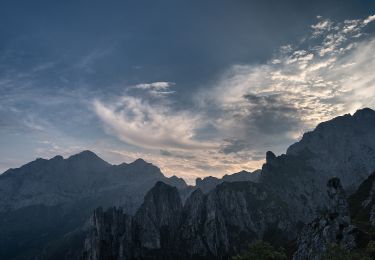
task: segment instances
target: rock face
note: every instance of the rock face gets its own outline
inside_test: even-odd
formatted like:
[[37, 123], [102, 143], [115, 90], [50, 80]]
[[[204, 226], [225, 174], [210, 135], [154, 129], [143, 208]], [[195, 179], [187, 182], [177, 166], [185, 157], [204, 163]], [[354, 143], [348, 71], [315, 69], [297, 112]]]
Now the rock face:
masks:
[[336, 176], [340, 179], [344, 188], [351, 194], [357, 189], [358, 185], [370, 175], [375, 168], [375, 111], [368, 109], [358, 110], [354, 115], [344, 115], [318, 125], [316, 129], [303, 135], [302, 139], [288, 148], [287, 153], [277, 157], [271, 152], [267, 152], [266, 162], [263, 166], [259, 181], [271, 187], [290, 207], [294, 209], [293, 214], [295, 219], [304, 223], [310, 222], [316, 215], [317, 207], [327, 207], [329, 199], [324, 187], [329, 179]]
[[[86, 248], [83, 255], [85, 259], [119, 259], [145, 258], [149, 257], [153, 259], [196, 259], [201, 258], [224, 259], [245, 247], [248, 241], [256, 239], [264, 239], [276, 243], [289, 239], [293, 237], [292, 228], [289, 224], [288, 210], [278, 198], [273, 196], [272, 192], [264, 190], [259, 184], [248, 182], [234, 182], [232, 183], [223, 183], [207, 194], [203, 194], [199, 189], [193, 192], [183, 207], [176, 189], [163, 183], [158, 183], [146, 196], [144, 202], [135, 215], [132, 221], [133, 225], [131, 230], [122, 228], [122, 233], [113, 235], [113, 228], [103, 228], [101, 222], [93, 221], [92, 230], [86, 240]], [[98, 258], [90, 257], [98, 254], [96, 248], [102, 248], [101, 244], [94, 247], [96, 241], [100, 241], [100, 237], [116, 237], [113, 241], [123, 241], [118, 247], [111, 256], [100, 255]], [[118, 225], [109, 218], [109, 223], [103, 225], [112, 227]], [[99, 230], [108, 230], [108, 234], [101, 234]], [[122, 237], [132, 237], [132, 240], [122, 239]], [[128, 219], [125, 215], [120, 219]], [[109, 212], [103, 214], [113, 214]], [[105, 240], [103, 244], [108, 244]]]
[[329, 204], [327, 211], [312, 222], [305, 226], [298, 239], [298, 248], [293, 258], [295, 260], [320, 260], [329, 245], [338, 245], [342, 248], [350, 251], [356, 247], [360, 232], [357, 227], [351, 224], [349, 209], [345, 192], [344, 191], [338, 178], [329, 179], [327, 186], [328, 190]]
[[98, 208], [94, 213], [91, 219], [91, 227], [88, 238], [85, 242], [85, 250], [82, 257], [84, 259], [120, 259], [145, 258], [150, 257], [163, 259], [168, 256], [173, 244], [177, 237], [176, 231], [179, 224], [179, 220], [182, 208], [180, 197], [176, 188], [167, 185], [162, 182], [158, 182], [147, 194], [144, 202], [139, 209], [134, 217], [124, 214], [121, 209], [111, 208], [104, 212], [102, 208]]
[[177, 189], [159, 181], [147, 194], [143, 203], [133, 218], [119, 209], [112, 208], [103, 213], [102, 207], [95, 211], [92, 217], [89, 235], [85, 242], [85, 250], [82, 257], [84, 259], [121, 259], [144, 258], [151, 257], [154, 259], [164, 259], [169, 256], [173, 251], [173, 245], [177, 238], [177, 227], [179, 226], [182, 209], [182, 203], [179, 195]]
[[299, 155], [307, 150], [312, 153], [311, 165], [320, 176], [328, 176], [334, 174], [339, 177], [344, 188], [352, 193], [357, 189], [359, 184], [363, 182], [374, 170], [375, 158], [375, 111], [366, 108], [358, 111], [353, 115], [347, 114], [319, 124], [314, 131], [305, 133], [302, 139], [288, 148], [287, 155]]
[[[95, 208], [100, 206], [106, 208], [120, 205], [128, 213], [133, 214], [141, 204], [146, 193], [150, 189], [160, 180], [177, 187], [183, 192], [189, 188], [182, 179], [176, 177], [166, 178], [157, 167], [140, 159], [129, 164], [111, 165], [100, 158], [92, 152], [86, 151], [65, 159], [61, 156], [57, 156], [49, 160], [41, 159], [36, 160], [16, 169], [10, 169], [0, 176], [0, 229], [2, 233], [0, 240], [0, 259], [7, 259], [18, 256], [31, 259], [41, 252], [45, 251], [54, 250], [55, 246], [67, 237], [67, 234], [77, 234], [81, 237], [85, 223], [89, 218]], [[51, 256], [48, 252], [44, 252], [45, 258], [59, 259], [60, 254]]]
[[131, 240], [132, 219], [128, 215], [124, 214], [122, 210], [118, 210], [115, 208], [111, 208], [104, 212], [102, 208], [98, 208], [94, 213], [91, 219], [91, 225], [96, 227], [96, 229], [90, 229], [89, 236], [93, 239], [89, 240], [86, 240], [85, 248], [91, 248], [87, 252], [87, 254], [83, 256], [88, 259], [111, 259], [111, 256], [115, 255], [120, 257], [121, 253], [120, 252], [120, 244], [127, 240]]

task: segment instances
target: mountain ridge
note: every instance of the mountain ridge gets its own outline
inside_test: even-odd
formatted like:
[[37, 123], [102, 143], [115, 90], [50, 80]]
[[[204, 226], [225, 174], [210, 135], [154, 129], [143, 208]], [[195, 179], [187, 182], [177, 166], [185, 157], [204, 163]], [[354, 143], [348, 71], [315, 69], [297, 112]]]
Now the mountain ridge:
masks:
[[[266, 153], [266, 162], [263, 166], [258, 183], [250, 181], [220, 183], [206, 193], [198, 190], [192, 193], [187, 199], [181, 214], [181, 221], [176, 230], [167, 225], [166, 229], [172, 228], [170, 234], [179, 233], [179, 240], [165, 248], [163, 243], [155, 243], [152, 248], [145, 247], [137, 248], [137, 241], [143, 242], [135, 230], [131, 236], [134, 240], [130, 239], [121, 247], [130, 249], [128, 257], [132, 258], [149, 254], [151, 249], [157, 258], [161, 252], [169, 251], [169, 255], [163, 255], [164, 259], [175, 259], [181, 257], [185, 259], [226, 259], [240, 251], [244, 244], [259, 239], [269, 241], [278, 246], [294, 239], [305, 224], [309, 223], [317, 216], [320, 209], [330, 206], [330, 193], [326, 193], [326, 184], [333, 176], [342, 179], [342, 188], [348, 188], [357, 187], [375, 170], [375, 111], [369, 110], [357, 111], [354, 116], [346, 115], [330, 120], [317, 126], [313, 131], [306, 133], [300, 141], [290, 147], [286, 153], [279, 156], [270, 151]], [[164, 227], [152, 229], [150, 237], [155, 238], [160, 238]], [[139, 221], [135, 224], [141, 227], [149, 225], [145, 222]], [[154, 208], [150, 207], [147, 214], [154, 214]], [[96, 249], [88, 247], [86, 251], [94, 253]], [[170, 204], [163, 204], [161, 208], [168, 208]], [[97, 238], [88, 236], [87, 241]], [[174, 238], [166, 236], [168, 242]], [[92, 227], [94, 230], [101, 227]]]

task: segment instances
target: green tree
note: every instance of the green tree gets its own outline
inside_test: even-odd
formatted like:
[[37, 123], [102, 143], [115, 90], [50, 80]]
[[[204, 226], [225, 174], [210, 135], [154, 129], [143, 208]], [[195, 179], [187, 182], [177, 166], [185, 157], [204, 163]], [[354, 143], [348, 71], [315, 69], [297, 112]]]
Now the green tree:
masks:
[[276, 250], [273, 246], [266, 242], [262, 241], [257, 241], [251, 244], [250, 244], [247, 250], [241, 254], [236, 256], [231, 259], [236, 260], [286, 260], [287, 258], [285, 252], [283, 248], [277, 249]]

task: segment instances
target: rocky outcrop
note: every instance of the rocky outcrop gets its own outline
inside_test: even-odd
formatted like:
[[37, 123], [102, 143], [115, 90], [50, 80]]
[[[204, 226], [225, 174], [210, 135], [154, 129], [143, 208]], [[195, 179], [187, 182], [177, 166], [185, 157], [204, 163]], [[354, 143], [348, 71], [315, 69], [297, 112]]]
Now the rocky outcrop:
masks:
[[167, 185], [162, 182], [159, 182], [146, 194], [144, 202], [134, 216], [135, 232], [134, 236], [137, 238], [139, 255], [142, 257], [146, 257], [151, 254], [153, 256], [159, 255], [162, 258], [167, 257], [173, 249], [173, 244], [176, 240], [178, 235], [178, 227], [180, 223], [180, 217], [182, 210], [182, 203], [180, 197], [176, 188]]
[[[120, 259], [121, 248], [128, 248], [121, 255], [127, 255], [126, 259], [139, 257], [157, 259], [195, 259], [202, 258], [225, 259], [246, 247], [248, 242], [257, 239], [264, 239], [276, 243], [281, 243], [286, 240], [291, 239], [294, 235], [287, 208], [272, 192], [264, 189], [261, 185], [250, 182], [236, 182], [232, 183], [223, 183], [207, 194], [203, 194], [199, 189], [193, 192], [183, 207], [180, 200], [176, 189], [160, 182], [145, 196], [145, 201], [132, 219], [133, 226], [129, 236], [128, 229], [122, 229], [124, 233], [117, 234], [117, 237], [132, 236], [132, 241], [126, 240], [118, 246], [119, 250], [111, 250], [115, 253], [108, 258], [97, 258], [101, 259]], [[88, 245], [84, 254], [85, 259], [95, 259], [88, 256], [95, 255], [96, 248], [90, 247], [99, 240], [98, 235], [103, 228], [96, 226], [98, 222], [93, 222], [93, 230], [88, 237], [85, 244]], [[111, 237], [112, 233], [108, 227], [109, 234], [103, 237]], [[107, 226], [116, 226], [116, 222]]]
[[123, 213], [122, 209], [111, 208], [104, 212], [102, 208], [98, 208], [93, 214], [90, 221], [91, 226], [96, 228], [89, 229], [89, 236], [91, 239], [85, 241], [85, 248], [87, 249], [84, 253], [83, 258], [95, 260], [102, 259], [112, 259], [111, 256], [117, 256], [117, 259], [126, 259], [122, 251], [127, 251], [130, 249], [119, 246], [129, 244], [125, 241], [130, 241], [132, 232], [132, 221], [131, 217]]
[[333, 178], [327, 183], [329, 201], [328, 208], [325, 213], [315, 219], [304, 228], [298, 239], [298, 248], [293, 258], [295, 260], [319, 260], [329, 246], [337, 245], [346, 250], [350, 251], [356, 247], [360, 232], [358, 228], [351, 224], [349, 209], [345, 192], [344, 191], [338, 178]]
[[173, 251], [174, 244], [178, 237], [177, 228], [179, 226], [182, 209], [182, 205], [180, 197], [176, 188], [165, 184], [159, 181], [147, 194], [143, 203], [134, 217], [124, 214], [122, 210], [113, 208], [109, 209], [104, 213], [101, 207], [95, 211], [92, 217], [91, 226], [88, 237], [85, 242], [85, 247], [82, 258], [94, 260], [99, 259], [127, 259], [152, 257], [154, 259], [161, 259], [170, 258]]

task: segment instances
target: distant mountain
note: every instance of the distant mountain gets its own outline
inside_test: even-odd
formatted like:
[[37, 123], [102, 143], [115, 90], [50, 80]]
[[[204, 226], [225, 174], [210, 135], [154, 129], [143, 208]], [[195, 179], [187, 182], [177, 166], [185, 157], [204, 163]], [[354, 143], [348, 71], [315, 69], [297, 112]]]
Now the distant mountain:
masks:
[[182, 194], [188, 194], [190, 189], [182, 178], [174, 177], [168, 178], [163, 175], [158, 167], [139, 159], [129, 164], [112, 165], [106, 162], [90, 151], [84, 151], [65, 159], [61, 156], [57, 156], [51, 159], [38, 159], [16, 169], [11, 169], [0, 175], [0, 229], [2, 234], [0, 238], [0, 259], [25, 258], [29, 259], [42, 252], [42, 249], [48, 251], [43, 254], [48, 255], [54, 248], [58, 249], [61, 238], [66, 240], [68, 236], [74, 236], [65, 243], [82, 236], [81, 231], [93, 210], [100, 206], [105, 208], [113, 206], [123, 207], [128, 214], [133, 214], [142, 202], [145, 193], [159, 181], [178, 187]]
[[197, 178], [195, 187], [200, 189], [205, 193], [207, 193], [213, 189], [219, 184], [226, 182], [247, 181], [258, 182], [259, 177], [261, 172], [261, 170], [257, 170], [253, 172], [243, 171], [236, 173], [228, 175], [224, 175], [222, 178], [218, 178], [210, 176], [203, 178]]
[[[268, 152], [257, 183], [252, 181], [232, 182], [222, 182], [212, 177], [205, 180], [210, 184], [207, 195], [198, 189], [190, 195], [183, 206], [178, 201], [176, 193], [173, 188], [166, 185], [156, 184], [160, 187], [152, 189], [146, 198], [165, 198], [168, 192], [168, 199], [153, 201], [146, 199], [137, 213], [144, 217], [132, 218], [119, 212], [115, 209], [104, 213], [104, 222], [94, 221], [86, 241], [85, 256], [94, 256], [98, 259], [119, 258], [117, 254], [122, 254], [128, 257], [146, 257], [152, 255], [157, 259], [203, 259], [226, 259], [230, 256], [239, 252], [248, 243], [257, 239], [269, 241], [275, 245], [282, 245], [295, 238], [303, 226], [316, 218], [323, 209], [329, 207], [332, 200], [326, 189], [326, 184], [333, 176], [342, 179], [343, 188], [351, 195], [358, 187], [375, 169], [375, 111], [368, 109], [358, 110], [354, 115], [347, 115], [319, 124], [315, 130], [305, 134], [301, 140], [289, 148], [286, 154], [277, 157], [272, 152]], [[131, 219], [131, 227], [118, 233], [116, 222], [111, 219], [113, 214], [122, 219]], [[104, 245], [113, 248], [102, 256], [102, 250]], [[155, 215], [158, 220], [163, 219], [167, 221], [155, 222]], [[144, 231], [148, 236], [141, 236]], [[95, 241], [103, 241], [95, 245]], [[196, 184], [204, 187], [203, 183]], [[120, 241], [122, 237], [128, 238]], [[111, 238], [110, 242], [105, 238]]]

